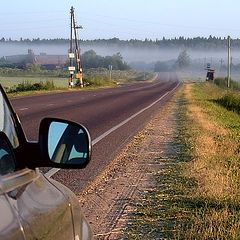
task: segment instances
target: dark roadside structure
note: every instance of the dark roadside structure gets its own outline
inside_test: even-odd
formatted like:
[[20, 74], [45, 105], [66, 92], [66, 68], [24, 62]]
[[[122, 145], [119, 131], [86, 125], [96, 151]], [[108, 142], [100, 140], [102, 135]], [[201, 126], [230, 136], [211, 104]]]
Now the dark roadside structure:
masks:
[[206, 81], [213, 81], [214, 79], [215, 70], [213, 69], [209, 69], [207, 70]]
[[205, 69], [207, 72], [206, 77], [206, 81], [214, 81], [214, 77], [215, 71], [212, 67], [211, 69], [211, 64], [209, 63], [207, 63], [207, 65]]

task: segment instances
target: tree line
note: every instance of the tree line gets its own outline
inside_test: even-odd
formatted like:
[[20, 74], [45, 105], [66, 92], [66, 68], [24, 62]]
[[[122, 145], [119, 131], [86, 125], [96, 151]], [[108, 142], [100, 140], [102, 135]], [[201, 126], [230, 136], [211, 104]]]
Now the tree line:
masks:
[[[94, 68], [109, 68], [110, 65], [113, 70], [126, 70], [130, 69], [130, 68], [127, 63], [123, 61], [123, 58], [119, 52], [110, 56], [105, 56], [105, 57], [95, 54], [97, 53], [93, 50], [89, 50], [81, 54], [81, 59], [83, 68], [87, 69]], [[7, 61], [4, 57], [0, 58], [0, 68], [2, 67], [13, 68], [26, 69], [30, 67], [28, 66], [33, 66], [36, 68], [37, 64], [34, 64], [34, 56], [25, 55], [25, 59], [17, 63], [11, 63]], [[41, 68], [45, 68], [48, 69], [52, 68], [52, 66], [46, 67], [48, 66], [41, 66]], [[67, 68], [69, 63], [67, 61], [66, 63], [63, 67]]]
[[[162, 48], [177, 48], [200, 49], [219, 49], [226, 48], [227, 44], [227, 37], [222, 38], [209, 35], [209, 37], [201, 37], [187, 38], [182, 36], [169, 39], [165, 38], [152, 40], [152, 39], [139, 40], [139, 39], [122, 40], [118, 38], [105, 39], [85, 40], [80, 40], [80, 44], [88, 45], [92, 45], [107, 46], [112, 45], [120, 47], [135, 47], [140, 48], [145, 47], [149, 48], [150, 47], [157, 48], [155, 47]], [[13, 40], [10, 38], [0, 38], [0, 43], [5, 43], [28, 44], [54, 44], [52, 45], [61, 44], [69, 44], [69, 39], [60, 38], [54, 39], [39, 39], [41, 38], [25, 39], [21, 38], [18, 40]], [[236, 39], [232, 39], [232, 48], [240, 48], [240, 39], [238, 38]]]
[[90, 51], [87, 51], [81, 55], [82, 65], [83, 63], [83, 68], [88, 68], [86, 69], [93, 68], [109, 68], [110, 65], [114, 70], [126, 70], [130, 68], [127, 64], [128, 63], [124, 62], [122, 57], [120, 53], [119, 52], [111, 56], [105, 56], [105, 57], [95, 54], [97, 53], [93, 50], [88, 50]]

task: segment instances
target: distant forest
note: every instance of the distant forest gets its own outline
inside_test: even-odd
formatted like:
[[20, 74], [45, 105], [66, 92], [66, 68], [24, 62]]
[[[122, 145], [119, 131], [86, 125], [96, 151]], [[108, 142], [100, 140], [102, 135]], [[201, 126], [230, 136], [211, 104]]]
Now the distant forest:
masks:
[[[160, 40], [159, 39], [153, 40], [149, 39], [141, 40], [134, 39], [128, 40], [121, 40], [117, 38], [106, 39], [86, 40], [80, 40], [80, 43], [88, 45], [96, 45], [100, 46], [113, 45], [120, 47], [130, 47], [143, 48], [141, 47], [150, 48], [157, 48], [155, 47], [164, 48], [178, 48], [182, 49], [184, 48], [198, 50], [221, 49], [226, 48], [227, 44], [227, 38], [216, 37], [211, 35], [207, 38], [203, 37], [188, 38], [182, 37], [167, 39], [164, 37]], [[5, 39], [3, 36], [0, 40], [0, 43], [4, 43], [27, 44], [50, 44], [54, 45], [59, 44], [69, 44], [69, 39], [42, 39], [38, 38], [34, 39], [26, 39], [20, 38], [20, 40], [13, 40], [10, 38]], [[231, 44], [233, 48], [240, 48], [240, 39], [236, 39], [232, 39]]]

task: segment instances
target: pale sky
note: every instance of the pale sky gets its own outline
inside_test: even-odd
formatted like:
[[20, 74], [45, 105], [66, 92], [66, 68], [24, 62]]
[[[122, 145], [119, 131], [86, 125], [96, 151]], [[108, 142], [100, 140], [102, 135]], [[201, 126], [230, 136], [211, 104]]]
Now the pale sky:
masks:
[[219, 37], [226, 37], [229, 35], [233, 38], [240, 38], [240, 0], [201, 0], [197, 1], [191, 0], [84, 0], [16, 0], [0, 0], [0, 37], [16, 39], [25, 38], [69, 38], [70, 32], [70, 7], [74, 6], [78, 25], [84, 26], [79, 35], [81, 39], [93, 39], [104, 38], [106, 39], [116, 37], [122, 39], [162, 39], [162, 37], [171, 38], [182, 36], [189, 37], [193, 37], [202, 36], [207, 37], [211, 35]]

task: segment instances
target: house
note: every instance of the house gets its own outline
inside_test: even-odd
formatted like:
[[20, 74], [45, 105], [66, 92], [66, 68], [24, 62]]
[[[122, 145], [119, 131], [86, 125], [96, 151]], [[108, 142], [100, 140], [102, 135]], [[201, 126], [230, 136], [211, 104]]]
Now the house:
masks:
[[28, 64], [34, 64], [42, 66], [47, 69], [55, 69], [63, 67], [67, 63], [68, 59], [68, 55], [48, 55], [45, 53], [40, 53], [39, 55], [35, 55], [33, 51], [30, 48], [28, 51], [28, 54], [8, 56], [5, 57], [6, 61], [11, 64], [18, 65], [22, 65], [26, 66]]

